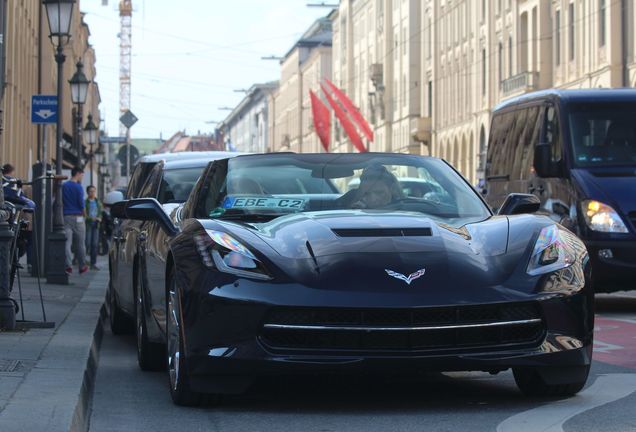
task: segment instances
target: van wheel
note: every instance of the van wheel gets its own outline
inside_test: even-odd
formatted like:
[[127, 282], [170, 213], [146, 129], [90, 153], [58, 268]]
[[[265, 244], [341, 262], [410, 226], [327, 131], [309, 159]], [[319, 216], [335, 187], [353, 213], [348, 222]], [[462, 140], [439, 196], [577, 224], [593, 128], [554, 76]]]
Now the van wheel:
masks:
[[543, 397], [553, 396], [556, 397], [565, 397], [574, 395], [584, 388], [588, 376], [590, 365], [585, 366], [542, 368], [514, 368], [513, 373], [516, 383], [519, 388], [526, 396]]

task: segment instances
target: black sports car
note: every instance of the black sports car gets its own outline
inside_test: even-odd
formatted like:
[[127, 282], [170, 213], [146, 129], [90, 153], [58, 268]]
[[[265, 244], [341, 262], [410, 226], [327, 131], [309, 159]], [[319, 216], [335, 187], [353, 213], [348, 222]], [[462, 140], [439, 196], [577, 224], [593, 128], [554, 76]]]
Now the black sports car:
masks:
[[[142, 292], [149, 341], [166, 344], [171, 396], [176, 404], [198, 404], [203, 394], [239, 393], [258, 375], [302, 373], [380, 373], [388, 371], [471, 370], [498, 372], [512, 367], [520, 390], [529, 395], [567, 395], [576, 393], [585, 385], [591, 361], [593, 330], [593, 294], [586, 248], [573, 234], [546, 217], [519, 213], [537, 211], [540, 202], [532, 195], [511, 195], [496, 216], [462, 177], [441, 159], [399, 154], [276, 154], [240, 156], [210, 163], [186, 202], [168, 216], [154, 199], [142, 198], [120, 203], [114, 211], [126, 218], [154, 221], [139, 259], [149, 276]], [[431, 192], [415, 197], [406, 195], [397, 178], [421, 178], [431, 185]], [[349, 189], [352, 180], [358, 178], [356, 189]]]

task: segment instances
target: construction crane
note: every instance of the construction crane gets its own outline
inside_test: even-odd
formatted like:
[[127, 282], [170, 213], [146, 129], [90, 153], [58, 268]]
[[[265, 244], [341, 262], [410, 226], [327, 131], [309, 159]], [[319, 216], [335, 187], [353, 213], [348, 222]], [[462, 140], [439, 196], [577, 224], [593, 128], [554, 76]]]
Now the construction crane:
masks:
[[[132, 0], [119, 0], [120, 32], [119, 31], [120, 44], [119, 86], [119, 98], [120, 116], [130, 110], [131, 94], [131, 65], [132, 43], [132, 13], [133, 11]], [[130, 140], [130, 131], [120, 121], [119, 137], [125, 137], [128, 144]], [[102, 0], [102, 5], [107, 6], [109, 0]]]
[[[130, 110], [131, 94], [131, 76], [132, 28], [131, 24], [132, 20], [132, 0], [121, 0], [119, 4], [120, 24], [120, 57], [119, 80], [120, 115], [123, 115], [126, 111]], [[120, 121], [120, 136], [126, 136], [126, 142], [130, 143], [130, 129], [125, 127]]]

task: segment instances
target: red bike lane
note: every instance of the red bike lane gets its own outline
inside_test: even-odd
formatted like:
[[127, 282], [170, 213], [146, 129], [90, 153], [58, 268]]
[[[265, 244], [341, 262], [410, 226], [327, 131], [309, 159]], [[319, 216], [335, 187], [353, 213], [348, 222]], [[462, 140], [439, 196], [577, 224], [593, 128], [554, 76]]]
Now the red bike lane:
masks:
[[636, 320], [620, 319], [612, 319], [603, 317], [597, 315], [595, 320], [594, 352], [593, 359], [598, 361], [628, 368], [636, 369]]

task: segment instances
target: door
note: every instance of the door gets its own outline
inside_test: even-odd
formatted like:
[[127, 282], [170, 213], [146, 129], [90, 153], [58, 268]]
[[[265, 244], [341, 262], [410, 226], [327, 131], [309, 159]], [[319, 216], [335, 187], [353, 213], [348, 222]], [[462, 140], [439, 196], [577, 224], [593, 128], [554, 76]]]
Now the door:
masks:
[[572, 185], [566, 166], [564, 147], [565, 143], [564, 126], [557, 104], [546, 104], [541, 112], [542, 122], [540, 142], [549, 144], [551, 149], [551, 162], [560, 165], [559, 176], [542, 178], [537, 175], [531, 184], [529, 191], [541, 199], [541, 210], [555, 221], [578, 234], [576, 223], [576, 193]]

